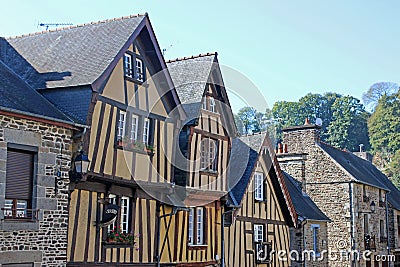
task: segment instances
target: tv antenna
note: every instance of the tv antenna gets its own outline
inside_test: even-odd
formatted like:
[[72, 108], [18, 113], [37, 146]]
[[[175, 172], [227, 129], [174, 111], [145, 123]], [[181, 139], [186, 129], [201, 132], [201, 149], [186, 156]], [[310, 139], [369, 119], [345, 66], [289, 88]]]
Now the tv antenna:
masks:
[[44, 30], [48, 30], [50, 26], [51, 27], [67, 26], [70, 26], [74, 24], [71, 23], [39, 23], [38, 26], [45, 27], [47, 28]]

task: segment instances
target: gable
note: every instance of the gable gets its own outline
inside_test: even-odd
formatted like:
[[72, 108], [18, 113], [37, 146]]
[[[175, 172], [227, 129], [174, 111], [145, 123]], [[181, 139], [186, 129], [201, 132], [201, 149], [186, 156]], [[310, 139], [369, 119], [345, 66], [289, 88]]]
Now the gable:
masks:
[[264, 165], [264, 174], [269, 177], [272, 186], [282, 211], [287, 221], [291, 224], [296, 225], [297, 218], [290, 195], [289, 194], [281, 171], [275, 156], [272, 152], [268, 136], [264, 133], [259, 134], [249, 135], [234, 139], [232, 143], [232, 150], [229, 167], [229, 181], [230, 191], [229, 193], [230, 205], [234, 206], [238, 206], [242, 205], [244, 196], [251, 190], [250, 185], [251, 185], [254, 171], [258, 168], [257, 163]]

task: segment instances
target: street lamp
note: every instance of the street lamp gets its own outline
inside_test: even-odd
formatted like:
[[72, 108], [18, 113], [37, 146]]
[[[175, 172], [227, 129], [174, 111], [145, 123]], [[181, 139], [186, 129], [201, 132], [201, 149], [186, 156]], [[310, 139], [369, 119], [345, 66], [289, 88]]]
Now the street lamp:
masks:
[[90, 160], [89, 160], [87, 155], [81, 150], [77, 156], [75, 158], [73, 162], [73, 167], [71, 171], [69, 173], [69, 177], [71, 182], [78, 182], [82, 179], [83, 175], [87, 173], [88, 171]]
[[90, 161], [89, 160], [87, 155], [85, 155], [83, 151], [80, 151], [80, 152], [76, 157], [74, 161], [75, 169], [76, 173], [82, 174], [86, 174], [88, 171]]

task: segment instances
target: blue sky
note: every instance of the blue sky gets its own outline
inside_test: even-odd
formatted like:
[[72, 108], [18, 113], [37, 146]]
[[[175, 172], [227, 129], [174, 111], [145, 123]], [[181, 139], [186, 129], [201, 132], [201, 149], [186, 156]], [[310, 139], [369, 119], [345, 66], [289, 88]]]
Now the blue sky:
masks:
[[[309, 92], [322, 93], [329, 91], [352, 95], [358, 98], [374, 83], [380, 81], [400, 82], [399, 76], [400, 70], [400, 15], [400, 1], [345, 0], [259, 1], [212, 1], [208, 0], [196, 1], [181, 0], [159, 1], [137, 1], [131, 0], [115, 1], [80, 1], [76, 0], [62, 1], [49, 0], [45, 1], [16, 0], [7, 2], [3, 0], [1, 5], [2, 13], [0, 17], [0, 35], [5, 37], [44, 30], [36, 25], [40, 22], [57, 22], [79, 24], [132, 14], [148, 12], [161, 47], [166, 49], [165, 59], [194, 55], [201, 53], [218, 51], [220, 63], [236, 69], [249, 78], [261, 91], [270, 107], [278, 100], [294, 101]], [[241, 105], [233, 100], [235, 106]]]

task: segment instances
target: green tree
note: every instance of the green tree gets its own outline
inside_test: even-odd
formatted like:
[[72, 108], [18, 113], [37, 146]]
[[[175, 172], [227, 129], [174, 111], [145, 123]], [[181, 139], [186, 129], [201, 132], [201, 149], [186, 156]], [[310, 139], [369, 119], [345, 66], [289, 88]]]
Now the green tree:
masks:
[[372, 148], [374, 152], [374, 161], [393, 182], [395, 184], [400, 188], [400, 90], [397, 93], [389, 95], [385, 94], [381, 96], [375, 109], [368, 121], [368, 127], [370, 138]]
[[255, 109], [256, 108], [250, 107], [244, 107], [239, 110], [239, 111], [237, 115], [235, 116], [235, 120], [237, 120], [236, 125], [240, 125], [241, 129], [238, 130], [242, 134], [249, 134], [255, 132], [265, 131], [267, 127], [266, 126], [266, 121], [267, 119], [265, 113], [260, 112]]
[[327, 130], [327, 141], [332, 145], [343, 149], [345, 148], [351, 151], [357, 151], [360, 144], [363, 144], [368, 151], [369, 147], [368, 130], [367, 125], [368, 113], [366, 112], [364, 107], [359, 100], [351, 96], [344, 96], [336, 99], [331, 108], [332, 110], [332, 118]]

